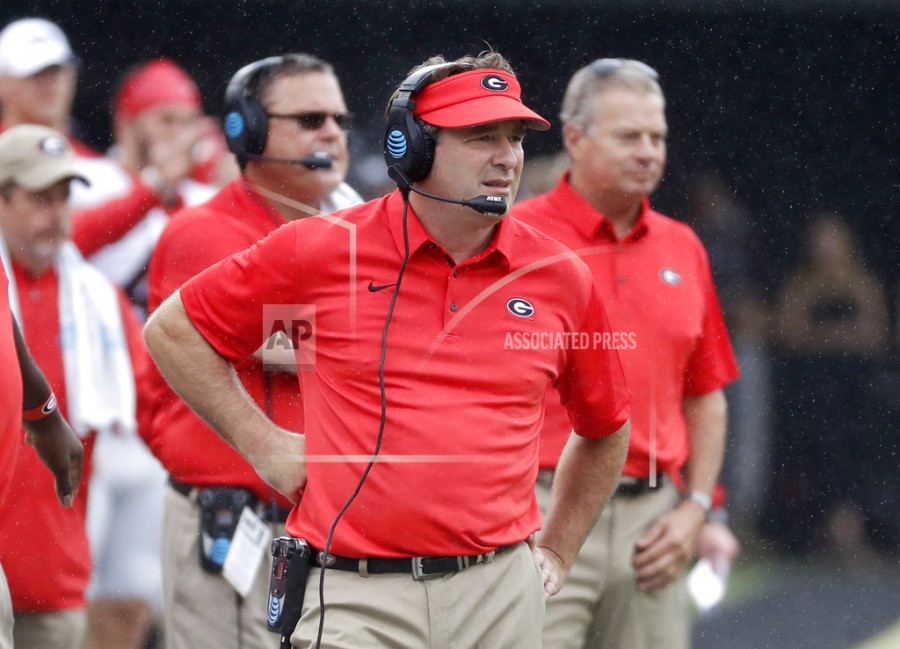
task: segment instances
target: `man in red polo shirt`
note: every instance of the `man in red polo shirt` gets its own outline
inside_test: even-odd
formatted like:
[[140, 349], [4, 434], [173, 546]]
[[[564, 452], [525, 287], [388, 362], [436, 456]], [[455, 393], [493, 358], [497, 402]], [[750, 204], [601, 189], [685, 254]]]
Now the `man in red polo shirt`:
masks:
[[205, 202], [217, 191], [215, 186], [195, 182], [190, 176], [193, 168], [205, 118], [199, 89], [187, 72], [170, 59], [160, 58], [140, 65], [126, 73], [119, 82], [114, 98], [112, 114], [115, 140], [106, 157], [92, 165], [91, 188], [80, 195], [80, 209], [73, 216], [73, 240], [86, 258], [126, 292], [139, 314], [145, 319], [147, 306], [147, 266], [156, 243], [171, 215], [181, 208]]
[[[243, 174], [207, 202], [178, 212], [165, 228], [151, 259], [149, 271], [149, 306], [152, 311], [191, 277], [222, 259], [247, 248], [286, 222], [363, 202], [344, 181], [349, 162], [346, 127], [347, 107], [332, 65], [309, 54], [289, 54], [255, 62], [235, 73], [226, 96], [226, 123], [231, 125], [229, 144], [241, 164]], [[210, 430], [157, 374], [156, 385], [160, 406], [147, 444], [171, 474], [171, 487], [165, 497], [163, 541], [163, 632], [170, 647], [200, 649], [241, 646], [245, 649], [261, 649], [277, 646], [277, 638], [266, 630], [265, 600], [269, 574], [265, 567], [257, 571], [245, 604], [221, 573], [221, 561], [201, 566], [201, 498], [235, 497], [239, 510], [248, 495], [274, 535], [283, 534], [290, 502], [262, 481], [250, 465]], [[274, 422], [291, 429], [303, 431], [303, 410], [295, 372], [267, 371], [262, 358], [248, 357], [234, 364], [242, 385]], [[254, 152], [245, 131], [237, 129], [252, 108], [292, 118], [271, 118], [252, 127], [261, 150]], [[331, 161], [327, 168], [310, 168], [299, 162], [313, 154]]]
[[[737, 377], [738, 371], [718, 303], [705, 250], [690, 228], [652, 210], [648, 198], [660, 181], [665, 163], [667, 130], [663, 95], [655, 72], [640, 61], [603, 58], [578, 71], [568, 84], [561, 113], [569, 168], [553, 191], [516, 205], [513, 215], [568, 246], [589, 265], [614, 330], [606, 344], [619, 351], [634, 405], [631, 440], [623, 478], [576, 560], [566, 592], [548, 604], [544, 641], [546, 647], [680, 648], [688, 646], [689, 618], [682, 577], [697, 548], [698, 537], [710, 511], [712, 494], [722, 465], [726, 425], [726, 404], [722, 388]], [[572, 427], [557, 395], [550, 392], [542, 434], [541, 467], [537, 489], [542, 505], [549, 505], [549, 484], [558, 477], [557, 460]], [[666, 475], [683, 473], [684, 497]]]
[[[493, 52], [448, 63], [436, 56], [411, 74], [392, 98], [384, 153], [400, 191], [331, 217], [306, 219], [280, 228], [257, 245], [214, 266], [184, 285], [149, 321], [145, 334], [159, 366], [178, 392], [279, 491], [300, 502], [289, 518], [287, 530], [310, 545], [313, 564], [292, 646], [335, 647], [408, 646], [539, 647], [545, 597], [558, 591], [585, 535], [619, 476], [627, 442], [629, 399], [616, 352], [590, 342], [610, 332], [587, 267], [561, 245], [517, 221], [504, 218], [518, 188], [523, 162], [523, 139], [527, 128], [547, 129], [549, 123], [521, 103], [519, 84], [503, 56]], [[256, 351], [273, 329], [267, 311], [291, 309], [305, 371], [300, 372], [306, 418], [305, 437], [278, 427], [237, 390], [230, 366]], [[559, 468], [554, 505], [544, 521], [542, 541], [532, 552], [524, 542], [542, 526], [534, 491], [543, 400], [549, 384], [557, 385], [575, 425]]]

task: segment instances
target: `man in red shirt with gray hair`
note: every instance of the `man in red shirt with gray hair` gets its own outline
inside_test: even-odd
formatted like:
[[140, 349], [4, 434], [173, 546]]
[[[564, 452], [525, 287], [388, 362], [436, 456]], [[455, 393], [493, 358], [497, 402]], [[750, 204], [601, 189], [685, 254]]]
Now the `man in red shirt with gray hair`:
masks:
[[[709, 514], [724, 452], [727, 408], [722, 388], [737, 377], [738, 371], [717, 299], [705, 250], [696, 235], [685, 225], [652, 210], [648, 198], [661, 180], [666, 158], [667, 127], [663, 96], [655, 71], [639, 61], [602, 58], [576, 72], [569, 83], [562, 106], [563, 139], [571, 163], [554, 190], [515, 206], [513, 216], [565, 244], [589, 265], [614, 331], [604, 344], [619, 351], [634, 405], [630, 445], [623, 476], [603, 514], [594, 526], [572, 570], [568, 589], [548, 604], [544, 641], [546, 647], [567, 648], [678, 649], [689, 645], [689, 615], [682, 576], [697, 547], [698, 538]], [[538, 494], [544, 508], [550, 503], [550, 485], [559, 479], [557, 460], [572, 426], [556, 394], [550, 394], [543, 429]], [[668, 476], [684, 472], [683, 496]]]
[[[528, 128], [547, 129], [548, 122], [522, 104], [518, 81], [503, 56], [493, 52], [451, 61], [433, 57], [401, 83], [389, 106], [384, 156], [400, 190], [355, 208], [285, 224], [256, 245], [199, 274], [157, 310], [144, 333], [160, 369], [178, 393], [272, 485], [297, 503], [286, 525], [289, 534], [308, 543], [311, 565], [300, 620], [289, 640], [294, 647], [539, 647], [544, 598], [559, 590], [584, 537], [620, 473], [628, 436], [629, 397], [615, 350], [580, 343], [581, 336], [608, 333], [607, 319], [586, 266], [560, 244], [505, 215], [517, 192], [524, 160], [523, 140]], [[229, 365], [255, 352], [272, 332], [269, 310], [291, 310], [307, 371], [300, 372], [305, 412], [305, 437], [277, 427], [240, 392]], [[542, 538], [532, 551], [525, 542], [542, 526], [534, 491], [544, 396], [550, 383], [558, 388], [575, 426], [560, 463], [553, 507], [544, 521]]]

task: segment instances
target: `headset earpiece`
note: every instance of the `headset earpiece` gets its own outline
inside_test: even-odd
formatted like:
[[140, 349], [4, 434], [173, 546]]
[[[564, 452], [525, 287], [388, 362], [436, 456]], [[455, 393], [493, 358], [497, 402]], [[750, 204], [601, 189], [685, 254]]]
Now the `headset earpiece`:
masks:
[[254, 62], [240, 69], [229, 82], [225, 90], [223, 128], [228, 147], [239, 159], [246, 158], [245, 154], [262, 155], [266, 144], [268, 133], [268, 118], [265, 109], [250, 92], [250, 88], [262, 70], [280, 64], [284, 61], [284, 56], [274, 56]]
[[436, 70], [454, 65], [454, 63], [444, 63], [426, 67], [416, 71], [400, 84], [390, 107], [383, 146], [385, 159], [390, 175], [402, 189], [407, 189], [405, 178], [410, 182], [421, 181], [429, 175], [434, 160], [435, 140], [424, 131], [424, 123], [413, 114], [415, 107], [414, 96], [424, 88], [431, 81]]

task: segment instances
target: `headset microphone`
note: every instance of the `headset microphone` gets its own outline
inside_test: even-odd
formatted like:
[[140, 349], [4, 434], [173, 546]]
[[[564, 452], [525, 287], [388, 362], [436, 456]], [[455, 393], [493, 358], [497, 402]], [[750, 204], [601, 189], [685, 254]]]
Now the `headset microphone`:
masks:
[[429, 193], [419, 189], [411, 185], [410, 190], [425, 197], [444, 202], [466, 206], [480, 213], [484, 214], [501, 215], [506, 213], [507, 209], [507, 204], [505, 198], [498, 196], [482, 195], [464, 200], [453, 199]]
[[254, 160], [288, 164], [301, 165], [312, 170], [327, 170], [332, 168], [333, 164], [333, 159], [329, 154], [322, 152], [317, 152], [299, 159], [283, 158], [277, 158], [243, 151], [241, 155], [249, 159]]
[[466, 206], [482, 214], [503, 215], [507, 210], [507, 203], [504, 197], [498, 196], [482, 195], [463, 200], [436, 195], [415, 187], [405, 175], [395, 165], [388, 168], [388, 175], [396, 182], [402, 191], [410, 191], [434, 200]]
[[321, 169], [325, 170], [333, 168], [333, 158], [328, 153], [322, 152], [317, 152], [300, 159], [300, 164], [312, 170]]

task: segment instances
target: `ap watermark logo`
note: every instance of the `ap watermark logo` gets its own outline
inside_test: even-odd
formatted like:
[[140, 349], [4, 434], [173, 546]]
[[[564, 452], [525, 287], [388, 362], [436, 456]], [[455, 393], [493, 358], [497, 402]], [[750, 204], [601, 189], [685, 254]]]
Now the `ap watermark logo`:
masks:
[[263, 305], [263, 333], [265, 341], [262, 347], [262, 358], [265, 371], [288, 371], [295, 372], [312, 370], [315, 366], [316, 352], [315, 318], [316, 312], [314, 305], [292, 304]]

